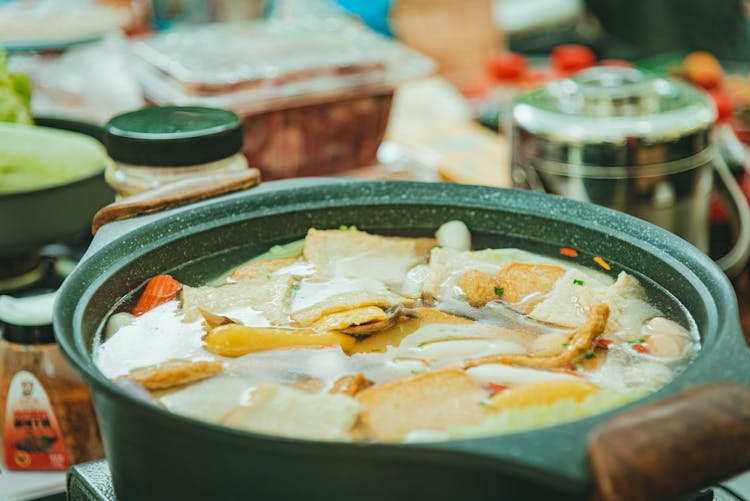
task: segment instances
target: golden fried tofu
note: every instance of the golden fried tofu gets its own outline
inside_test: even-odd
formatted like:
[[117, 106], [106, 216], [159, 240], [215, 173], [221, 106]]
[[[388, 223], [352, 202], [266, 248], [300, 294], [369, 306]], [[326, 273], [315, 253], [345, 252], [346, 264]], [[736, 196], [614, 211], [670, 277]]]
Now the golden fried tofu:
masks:
[[465, 296], [467, 302], [474, 307], [481, 307], [493, 300], [498, 299], [498, 284], [495, 278], [488, 274], [474, 269], [464, 273], [460, 279], [458, 284]]
[[321, 318], [315, 322], [314, 327], [329, 330], [342, 330], [352, 326], [358, 326], [370, 323], [387, 320], [388, 316], [382, 308], [375, 306], [366, 306], [329, 314]]
[[404, 297], [385, 291], [378, 291], [358, 290], [350, 292], [335, 294], [304, 308], [291, 312], [291, 319], [301, 326], [311, 326], [322, 318], [333, 314], [361, 309], [374, 306], [380, 309], [387, 309], [405, 301]]
[[223, 364], [219, 361], [200, 361], [175, 360], [156, 365], [134, 369], [125, 377], [133, 380], [139, 383], [149, 390], [162, 390], [176, 386], [198, 381], [215, 376], [223, 371]]
[[361, 406], [351, 397], [341, 394], [330, 394], [326, 393], [308, 394], [286, 387], [270, 383], [263, 383], [253, 392], [249, 404], [238, 406], [222, 420], [222, 424], [239, 429], [268, 434], [311, 439], [346, 441], [352, 440], [348, 432], [356, 421]]
[[245, 278], [262, 278], [275, 272], [298, 262], [298, 259], [294, 258], [286, 258], [282, 259], [265, 260], [248, 263], [237, 268], [232, 272], [231, 277], [232, 279], [239, 280]]
[[309, 229], [304, 244], [304, 259], [315, 265], [318, 276], [339, 277], [372, 278], [378, 280], [395, 289], [399, 289], [407, 272], [416, 265], [427, 262], [431, 248], [435, 245], [434, 239], [422, 238], [415, 239], [374, 235], [355, 230], [325, 230]]
[[482, 420], [485, 414], [480, 404], [486, 397], [485, 392], [479, 384], [462, 370], [454, 367], [420, 374], [413, 377], [371, 387], [357, 394], [355, 398], [363, 407], [360, 417], [361, 432], [372, 438], [383, 441], [396, 441], [402, 439], [411, 430], [442, 430], [449, 426], [475, 424]]
[[511, 263], [501, 269], [497, 277], [498, 285], [502, 290], [502, 299], [510, 304], [519, 305], [519, 311], [527, 313], [539, 302], [544, 298], [542, 296], [550, 292], [556, 283], [565, 273], [564, 268], [554, 265], [530, 263]]
[[291, 289], [292, 281], [292, 276], [273, 276], [268, 278], [264, 275], [256, 278], [244, 278], [235, 283], [225, 284], [218, 287], [207, 286], [201, 287], [183, 286], [182, 295], [182, 306], [185, 322], [191, 322], [201, 317], [201, 310], [214, 314], [224, 314], [236, 308], [248, 307], [260, 312], [269, 320], [276, 323], [281, 323], [288, 314], [287, 298]]

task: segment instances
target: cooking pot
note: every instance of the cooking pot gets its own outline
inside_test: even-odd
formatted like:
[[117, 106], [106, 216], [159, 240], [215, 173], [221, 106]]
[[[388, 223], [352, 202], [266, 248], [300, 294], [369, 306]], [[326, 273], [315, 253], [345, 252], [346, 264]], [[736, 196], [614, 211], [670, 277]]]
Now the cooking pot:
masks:
[[[59, 342], [70, 361], [92, 387], [117, 499], [121, 501], [157, 499], [451, 499], [582, 499], [594, 493], [602, 499], [665, 499], [750, 468], [750, 356], [740, 331], [736, 299], [727, 278], [711, 260], [687, 242], [646, 222], [612, 210], [547, 194], [462, 185], [316, 178], [279, 181], [137, 218], [115, 221], [140, 203], [154, 210], [161, 204], [141, 198], [97, 220], [99, 229], [85, 257], [59, 290], [54, 321]], [[582, 263], [593, 265], [593, 256], [604, 256], [612, 265], [611, 274], [623, 269], [635, 275], [670, 314], [684, 321], [689, 310], [701, 335], [703, 347], [692, 363], [668, 385], [642, 400], [622, 408], [571, 423], [526, 432], [477, 439], [415, 444], [339, 443], [300, 440], [239, 431], [173, 414], [136, 392], [131, 392], [104, 377], [92, 360], [92, 347], [109, 313], [123, 296], [138, 290], [151, 276], [167, 272], [187, 284], [199, 284], [275, 245], [302, 238], [309, 227], [332, 228], [350, 224], [367, 231], [414, 236], [432, 234], [443, 221], [462, 219], [473, 232], [475, 246], [518, 246], [554, 256], [562, 245], [581, 249]]]
[[[85, 155], [77, 166], [69, 159], [72, 168], [79, 168], [83, 175], [74, 176], [68, 181], [49, 186], [46, 179], [40, 179], [39, 188], [0, 195], [0, 260], [18, 259], [36, 252], [46, 244], [70, 239], [86, 233], [91, 219], [98, 209], [114, 200], [114, 194], [104, 180], [104, 170], [109, 160], [103, 147], [90, 139], [100, 140], [101, 128], [93, 124], [49, 117], [35, 118], [38, 127], [18, 126], [19, 134], [24, 134], [24, 140], [41, 148], [62, 147], [66, 144], [73, 144], [75, 150]], [[99, 163], [98, 169], [92, 169], [91, 162]], [[6, 123], [5, 127], [14, 127]]]
[[554, 81], [520, 98], [512, 108], [512, 176], [516, 186], [553, 193], [623, 211], [658, 225], [686, 239], [705, 252], [709, 252], [709, 203], [715, 178], [715, 188], [730, 210], [736, 233], [736, 244], [727, 255], [719, 257], [718, 264], [730, 276], [736, 276], [743, 270], [750, 254], [750, 212], [746, 201], [715, 146], [712, 136], [716, 113], [705, 94], [688, 85], [650, 74], [634, 68], [618, 67], [596, 67], [580, 72], [574, 77]]

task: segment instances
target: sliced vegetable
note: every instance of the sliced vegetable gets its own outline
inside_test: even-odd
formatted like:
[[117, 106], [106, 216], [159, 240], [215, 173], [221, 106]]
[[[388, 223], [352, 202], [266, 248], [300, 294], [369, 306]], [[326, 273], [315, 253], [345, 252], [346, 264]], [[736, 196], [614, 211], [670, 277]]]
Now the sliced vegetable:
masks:
[[613, 342], [612, 340], [604, 339], [597, 339], [595, 343], [596, 346], [602, 348], [608, 348]]
[[133, 315], [139, 316], [151, 310], [156, 307], [169, 301], [175, 298], [182, 288], [182, 284], [171, 276], [163, 274], [153, 277], [148, 283], [132, 312]]
[[487, 383], [487, 387], [493, 395], [502, 391], [506, 390], [510, 388], [509, 386], [492, 382]]
[[578, 256], [578, 251], [572, 248], [568, 247], [564, 247], [559, 250], [561, 255], [568, 257], [574, 258]]
[[704, 88], [710, 88], [718, 86], [723, 79], [723, 70], [718, 60], [711, 53], [703, 51], [697, 51], [688, 55], [683, 62], [683, 66], [688, 79], [692, 82]]
[[533, 383], [513, 387], [496, 394], [490, 398], [487, 408], [495, 412], [515, 408], [523, 408], [542, 405], [549, 405], [560, 400], [569, 400], [580, 401], [598, 391], [599, 387], [586, 381], [558, 380]]
[[645, 346], [641, 344], [635, 344], [637, 345], [632, 345], [632, 349], [637, 352], [643, 354], [648, 354], [649, 352], [648, 347]]
[[597, 264], [606, 270], [611, 270], [611, 268], [610, 264], [601, 257], [597, 256], [592, 259], [597, 263]]
[[329, 331], [319, 331], [304, 329], [265, 328], [252, 327], [238, 324], [230, 324], [217, 327], [211, 330], [205, 338], [205, 348], [212, 353], [228, 357], [238, 357], [250, 353], [276, 349], [306, 346], [340, 346], [343, 350], [348, 352], [355, 344], [355, 339], [347, 335]]

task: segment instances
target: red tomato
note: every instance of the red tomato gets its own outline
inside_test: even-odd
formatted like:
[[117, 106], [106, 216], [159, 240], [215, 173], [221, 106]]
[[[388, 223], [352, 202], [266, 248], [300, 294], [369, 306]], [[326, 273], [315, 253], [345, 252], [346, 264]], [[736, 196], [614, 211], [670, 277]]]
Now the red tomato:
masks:
[[720, 90], [712, 90], [707, 92], [714, 103], [717, 111], [717, 121], [723, 121], [728, 119], [733, 115], [734, 109], [734, 104], [731, 96], [727, 92]]
[[487, 72], [499, 80], [514, 80], [523, 76], [528, 71], [528, 60], [523, 54], [512, 52], [504, 52], [493, 55], [487, 60]]
[[632, 62], [622, 59], [602, 59], [597, 64], [601, 66], [629, 67], [633, 67], [635, 66]]
[[588, 47], [574, 44], [557, 46], [552, 52], [550, 57], [553, 68], [559, 73], [565, 75], [569, 75], [581, 70], [596, 65], [596, 57], [593, 51]]

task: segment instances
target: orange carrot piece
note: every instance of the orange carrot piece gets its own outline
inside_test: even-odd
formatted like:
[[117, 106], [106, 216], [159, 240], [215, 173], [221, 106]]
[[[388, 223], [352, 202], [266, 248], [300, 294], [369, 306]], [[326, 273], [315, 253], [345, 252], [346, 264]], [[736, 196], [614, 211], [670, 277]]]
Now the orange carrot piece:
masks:
[[559, 250], [561, 255], [568, 257], [574, 258], [578, 256], [578, 251], [572, 248], [568, 247], [564, 247]]
[[132, 311], [132, 315], [139, 316], [154, 308], [175, 298], [182, 288], [182, 284], [169, 275], [157, 275], [148, 282], [140, 298]]
[[597, 256], [592, 259], [597, 263], [597, 264], [606, 270], [611, 270], [611, 268], [610, 264], [605, 261], [602, 257], [598, 256]]

